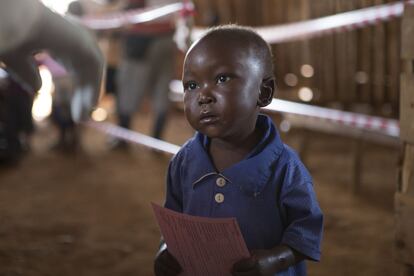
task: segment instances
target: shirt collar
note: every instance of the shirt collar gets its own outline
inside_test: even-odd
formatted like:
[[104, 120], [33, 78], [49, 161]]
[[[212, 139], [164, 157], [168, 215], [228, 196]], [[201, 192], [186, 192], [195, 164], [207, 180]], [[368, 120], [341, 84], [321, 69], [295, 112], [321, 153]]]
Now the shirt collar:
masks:
[[241, 161], [220, 173], [216, 171], [212, 163], [209, 155], [207, 151], [207, 146], [210, 140], [204, 134], [197, 132], [194, 138], [194, 142], [190, 151], [191, 156], [189, 166], [189, 179], [193, 186], [205, 179], [214, 175], [220, 175], [225, 178], [231, 183], [239, 184], [242, 190], [250, 194], [257, 195], [262, 191], [272, 171], [272, 166], [280, 155], [283, 149], [283, 145], [279, 135], [272, 121], [268, 116], [260, 114], [256, 124], [256, 128], [263, 128], [263, 136], [261, 140], [245, 159]]

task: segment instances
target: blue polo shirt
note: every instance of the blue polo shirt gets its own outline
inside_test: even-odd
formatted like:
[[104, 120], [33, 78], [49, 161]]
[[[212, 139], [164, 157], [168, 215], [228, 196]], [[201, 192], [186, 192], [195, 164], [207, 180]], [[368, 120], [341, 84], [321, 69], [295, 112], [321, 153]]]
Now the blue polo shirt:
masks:
[[[180, 212], [192, 215], [208, 217], [236, 217], [245, 241], [249, 250], [258, 249], [269, 249], [281, 244], [287, 245], [317, 262], [320, 258], [320, 245], [322, 236], [323, 216], [313, 189], [312, 178], [294, 151], [282, 142], [272, 120], [267, 116], [260, 114], [255, 128], [260, 128], [264, 137], [245, 159], [221, 172], [215, 169], [207, 150], [209, 142], [209, 138], [198, 132], [187, 142], [173, 158], [169, 165], [167, 180], [167, 189], [165, 207]], [[287, 270], [276, 275], [306, 275], [305, 262], [301, 262]]]

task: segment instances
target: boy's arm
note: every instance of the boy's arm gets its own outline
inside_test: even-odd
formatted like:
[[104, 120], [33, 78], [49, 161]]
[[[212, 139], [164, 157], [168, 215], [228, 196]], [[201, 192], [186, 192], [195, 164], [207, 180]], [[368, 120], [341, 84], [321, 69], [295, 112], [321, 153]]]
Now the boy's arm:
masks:
[[289, 247], [285, 245], [281, 245], [269, 250], [255, 250], [251, 252], [252, 256], [250, 258], [244, 259], [234, 264], [232, 271], [232, 275], [237, 276], [261, 275], [268, 276], [266, 275], [272, 276], [276, 274], [277, 272], [282, 271], [295, 264], [305, 259], [304, 255]]
[[180, 184], [182, 183], [181, 173], [180, 172], [180, 168], [182, 164], [181, 159], [181, 150], [177, 155], [173, 157], [172, 161], [169, 163], [166, 182], [166, 193], [164, 207], [179, 212], [183, 212], [182, 196], [182, 192]]
[[323, 221], [323, 216], [316, 199], [316, 196], [314, 192], [312, 182], [305, 181], [298, 185], [292, 185], [290, 189], [286, 190], [281, 199], [282, 213], [286, 214], [285, 220], [287, 225], [282, 238], [281, 244], [269, 250], [252, 250], [250, 258], [244, 259], [236, 263], [233, 267], [232, 273], [236, 276], [270, 275], [272, 276], [305, 259], [318, 261], [320, 257], [320, 253], [319, 248], [322, 235]]

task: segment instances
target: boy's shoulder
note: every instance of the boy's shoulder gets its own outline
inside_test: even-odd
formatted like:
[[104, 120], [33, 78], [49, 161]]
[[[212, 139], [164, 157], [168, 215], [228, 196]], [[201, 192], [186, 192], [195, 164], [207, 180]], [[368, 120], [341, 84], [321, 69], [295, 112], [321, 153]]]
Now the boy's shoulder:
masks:
[[282, 158], [289, 162], [298, 162], [302, 163], [301, 159], [300, 158], [298, 153], [293, 148], [288, 145], [284, 143], [283, 144], [283, 149], [284, 149], [282, 153]]
[[285, 144], [283, 144], [284, 149], [279, 161], [279, 165], [284, 166], [285, 166], [286, 170], [286, 176], [290, 176], [296, 179], [300, 179], [302, 180], [298, 182], [308, 182], [313, 183], [312, 178], [308, 170], [300, 158], [298, 154], [294, 149], [289, 146]]
[[181, 162], [186, 159], [187, 159], [196, 152], [200, 150], [201, 149], [199, 140], [200, 138], [198, 133], [195, 133], [193, 137], [189, 138], [181, 147], [179, 151], [173, 156], [171, 162]]

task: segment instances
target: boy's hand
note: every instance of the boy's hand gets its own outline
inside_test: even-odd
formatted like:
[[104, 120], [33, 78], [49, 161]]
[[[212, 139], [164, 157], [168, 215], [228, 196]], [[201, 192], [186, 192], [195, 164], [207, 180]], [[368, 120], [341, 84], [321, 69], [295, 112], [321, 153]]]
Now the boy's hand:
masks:
[[290, 266], [303, 259], [297, 255], [292, 249], [287, 246], [278, 246], [270, 250], [254, 250], [250, 253], [253, 255], [249, 258], [243, 259], [237, 262], [233, 265], [232, 274], [234, 276], [273, 276], [279, 271], [285, 270]]
[[166, 248], [164, 249], [162, 248], [157, 254], [154, 263], [154, 271], [156, 276], [173, 276], [178, 275], [181, 271], [182, 269], [180, 265], [173, 255], [170, 254]]

